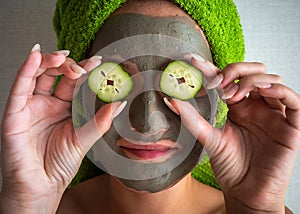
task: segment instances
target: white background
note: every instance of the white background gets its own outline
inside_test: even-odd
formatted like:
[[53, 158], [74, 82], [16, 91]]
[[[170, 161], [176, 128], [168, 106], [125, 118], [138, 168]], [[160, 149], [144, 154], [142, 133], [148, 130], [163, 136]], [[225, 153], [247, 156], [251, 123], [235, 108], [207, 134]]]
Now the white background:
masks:
[[[285, 83], [290, 87], [300, 93], [300, 34], [300, 0], [288, 0], [284, 1], [280, 0], [263, 1], [259, 0], [237, 0], [235, 1], [240, 12], [241, 20], [243, 26], [246, 44], [246, 61], [259, 61], [265, 63], [270, 73], [275, 73], [281, 75]], [[54, 32], [52, 28], [52, 18], [55, 5], [55, 0], [24, 0], [26, 1], [12, 0], [8, 1], [0, 0], [0, 45], [1, 49], [0, 66], [0, 116], [2, 116], [9, 89], [17, 70], [35, 43], [40, 43], [44, 52], [56, 50], [56, 40]], [[300, 196], [300, 158], [299, 156], [287, 194], [286, 204], [296, 213], [300, 213], [300, 206], [299, 202]]]

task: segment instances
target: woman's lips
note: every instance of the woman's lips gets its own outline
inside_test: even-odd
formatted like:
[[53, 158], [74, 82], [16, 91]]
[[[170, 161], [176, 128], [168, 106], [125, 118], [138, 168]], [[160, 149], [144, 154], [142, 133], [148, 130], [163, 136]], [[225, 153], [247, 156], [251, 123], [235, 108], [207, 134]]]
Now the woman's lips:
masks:
[[148, 143], [142, 142], [137, 142], [129, 141], [124, 139], [120, 139], [117, 141], [117, 145], [121, 151], [125, 154], [125, 156], [131, 159], [138, 160], [152, 160], [163, 161], [169, 158], [170, 157], [180, 149], [180, 145], [170, 140], [161, 140], [157, 142], [146, 142]]
[[129, 156], [131, 155], [127, 153], [130, 153], [138, 157], [139, 157], [139, 159], [147, 160], [157, 158], [165, 154], [169, 151], [169, 149], [163, 150], [152, 150], [134, 149], [130, 149], [123, 147], [121, 147], [121, 149], [125, 154], [125, 155]]

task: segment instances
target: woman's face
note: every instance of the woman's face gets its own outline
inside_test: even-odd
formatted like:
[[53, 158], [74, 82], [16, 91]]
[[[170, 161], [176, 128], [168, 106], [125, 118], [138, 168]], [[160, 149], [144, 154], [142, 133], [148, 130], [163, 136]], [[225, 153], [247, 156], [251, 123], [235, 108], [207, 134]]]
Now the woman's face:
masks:
[[[169, 97], [161, 91], [159, 84], [162, 72], [168, 64], [176, 60], [189, 61], [183, 57], [188, 53], [199, 54], [211, 61], [211, 54], [205, 39], [189, 18], [185, 17], [154, 17], [138, 14], [119, 14], [109, 18], [97, 34], [88, 55], [101, 55], [104, 62], [114, 62], [120, 64], [129, 74], [134, 83], [131, 91], [123, 100], [127, 100], [127, 106], [118, 117], [114, 119], [113, 124], [110, 129], [103, 137], [100, 143], [96, 144], [88, 156], [93, 159], [94, 163], [109, 173], [117, 177], [127, 186], [134, 189], [152, 192], [156, 192], [171, 186], [192, 170], [199, 161], [203, 148], [187, 131], [181, 123], [180, 117], [172, 112], [165, 104], [163, 99]], [[213, 123], [217, 107], [217, 93], [213, 91], [207, 91], [204, 86], [194, 98], [187, 101], [193, 104], [200, 114], [211, 123]], [[95, 112], [106, 103], [98, 99], [84, 98], [85, 103], [94, 103]], [[178, 82], [186, 82], [183, 78]], [[83, 96], [91, 97], [89, 95], [83, 94]]]

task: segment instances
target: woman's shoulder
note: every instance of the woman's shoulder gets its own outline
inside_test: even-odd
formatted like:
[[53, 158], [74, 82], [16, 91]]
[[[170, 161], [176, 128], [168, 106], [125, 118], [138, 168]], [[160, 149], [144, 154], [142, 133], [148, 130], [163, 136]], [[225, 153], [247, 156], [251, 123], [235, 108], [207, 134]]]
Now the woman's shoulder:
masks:
[[[75, 214], [90, 213], [105, 213], [106, 207], [108, 203], [108, 197], [109, 175], [102, 175], [81, 183], [73, 187], [66, 190], [59, 206], [58, 213], [68, 214], [69, 213]], [[190, 195], [188, 202], [186, 203], [193, 204], [192, 206], [187, 206], [188, 213], [199, 213], [203, 214], [205, 209], [205, 213], [221, 214], [225, 213], [225, 204], [223, 194], [222, 192], [212, 187], [206, 185], [195, 180], [193, 180], [189, 189]]]
[[[226, 213], [226, 210], [224, 196], [222, 192], [220, 190], [202, 183], [194, 179], [193, 191], [192, 192], [194, 200], [193, 199], [194, 209], [198, 211], [199, 210], [199, 213], [203, 213], [203, 210], [205, 210], [205, 213], [222, 214]], [[200, 204], [202, 210], [197, 209]]]
[[60, 203], [57, 213], [61, 213], [66, 214], [70, 213], [75, 214], [89, 213], [96, 209], [101, 209], [103, 203], [105, 205], [105, 198], [106, 190], [108, 179], [108, 175], [101, 175], [88, 180], [78, 184], [72, 188], [68, 188], [65, 192]]

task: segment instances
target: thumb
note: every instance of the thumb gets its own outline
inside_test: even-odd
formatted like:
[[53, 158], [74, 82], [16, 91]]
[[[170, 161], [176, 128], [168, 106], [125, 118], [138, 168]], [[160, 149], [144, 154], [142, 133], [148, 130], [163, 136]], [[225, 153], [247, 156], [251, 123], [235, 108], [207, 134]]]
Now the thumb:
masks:
[[99, 139], [110, 129], [112, 122], [113, 119], [120, 114], [125, 107], [127, 103], [126, 101], [123, 102], [118, 102], [107, 104], [101, 107], [97, 112], [93, 119], [92, 119], [85, 124], [81, 127], [75, 130], [77, 139], [78, 139], [79, 143], [81, 146], [84, 153], [85, 155], [96, 142]]
[[166, 98], [164, 100], [166, 104], [172, 111], [180, 116], [183, 124], [187, 129], [201, 144], [206, 150], [209, 156], [214, 153], [214, 152], [218, 146], [218, 144], [221, 135], [220, 130], [215, 128], [201, 116], [198, 112], [189, 102], [185, 101], [178, 100], [173, 98], [169, 102]]

